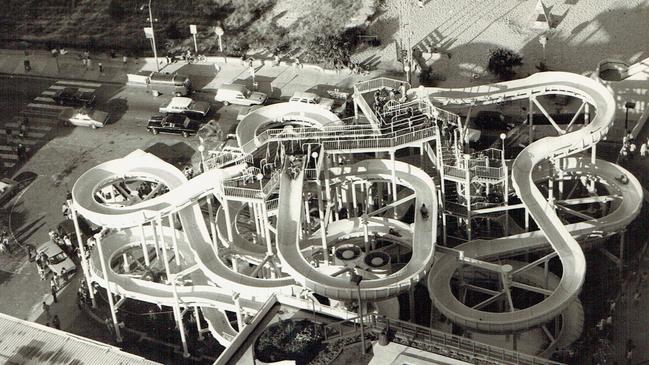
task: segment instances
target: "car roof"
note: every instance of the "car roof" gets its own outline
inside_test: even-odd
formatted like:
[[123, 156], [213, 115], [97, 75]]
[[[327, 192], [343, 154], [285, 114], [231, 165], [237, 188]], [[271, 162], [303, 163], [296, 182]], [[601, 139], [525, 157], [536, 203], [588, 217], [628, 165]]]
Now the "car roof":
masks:
[[2, 178], [4, 179], [0, 179], [0, 192], [4, 192], [5, 190], [10, 188], [15, 185], [16, 185], [16, 182], [12, 180], [7, 178]]
[[174, 123], [181, 123], [185, 121], [186, 118], [187, 120], [187, 116], [183, 115], [184, 114], [170, 113], [163, 117], [163, 120], [167, 122]]
[[190, 98], [186, 97], [173, 97], [170, 102], [169, 105], [173, 105], [181, 107], [187, 107], [194, 101]]
[[38, 247], [37, 252], [38, 253], [45, 253], [48, 257], [52, 257], [64, 251], [60, 248], [60, 247], [50, 240], [48, 240], [40, 246]]
[[292, 98], [299, 98], [314, 99], [318, 98], [318, 95], [314, 93], [306, 92], [302, 92], [298, 91], [293, 94]]
[[242, 92], [247, 90], [247, 88], [246, 86], [241, 84], [237, 84], [233, 83], [234, 84], [224, 84], [219, 87], [219, 90], [227, 90], [240, 91]]

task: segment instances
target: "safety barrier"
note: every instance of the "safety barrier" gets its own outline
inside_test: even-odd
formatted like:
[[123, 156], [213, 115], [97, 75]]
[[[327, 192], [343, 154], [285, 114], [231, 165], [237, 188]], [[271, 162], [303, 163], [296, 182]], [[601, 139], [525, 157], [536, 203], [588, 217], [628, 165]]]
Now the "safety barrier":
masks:
[[399, 320], [392, 319], [374, 314], [366, 314], [362, 316], [329, 324], [323, 328], [323, 335], [327, 343], [343, 337], [360, 336], [360, 320], [362, 319], [367, 331], [388, 336], [394, 335], [395, 339], [410, 346], [434, 353], [476, 364], [483, 364], [552, 365], [562, 365], [560, 363], [531, 355], [486, 344], [463, 337], [447, 333], [430, 328]]
[[407, 89], [410, 89], [410, 84], [404, 81], [383, 77], [374, 79], [360, 82], [354, 85], [354, 91], [361, 93], [369, 92], [377, 90], [384, 88], [390, 88], [398, 90], [401, 85], [405, 85]]
[[406, 133], [401, 135], [376, 138], [369, 138], [353, 140], [324, 141], [323, 145], [327, 151], [347, 151], [356, 149], [385, 148], [393, 148], [407, 144], [431, 139], [436, 136], [436, 127], [427, 127], [427, 128]]

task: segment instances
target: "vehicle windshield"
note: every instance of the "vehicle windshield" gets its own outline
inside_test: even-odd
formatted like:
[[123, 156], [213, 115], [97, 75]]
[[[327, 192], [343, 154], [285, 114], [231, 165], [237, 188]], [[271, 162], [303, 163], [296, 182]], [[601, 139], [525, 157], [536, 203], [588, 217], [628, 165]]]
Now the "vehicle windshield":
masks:
[[53, 265], [63, 262], [67, 258], [65, 254], [62, 252], [61, 252], [56, 255], [48, 258], [48, 262]]

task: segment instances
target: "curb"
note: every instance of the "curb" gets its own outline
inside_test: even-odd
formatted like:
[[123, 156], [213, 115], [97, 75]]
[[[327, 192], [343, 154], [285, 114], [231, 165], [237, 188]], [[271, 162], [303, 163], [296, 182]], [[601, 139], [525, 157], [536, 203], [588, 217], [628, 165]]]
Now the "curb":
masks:
[[87, 82], [99, 82], [103, 84], [122, 85], [126, 84], [125, 82], [121, 82], [109, 80], [88, 79], [76, 78], [71, 78], [63, 76], [59, 77], [55, 76], [44, 75], [28, 74], [18, 74], [12, 73], [0, 72], [0, 76], [15, 78], [31, 78], [53, 80], [58, 80], [63, 79], [72, 81]]

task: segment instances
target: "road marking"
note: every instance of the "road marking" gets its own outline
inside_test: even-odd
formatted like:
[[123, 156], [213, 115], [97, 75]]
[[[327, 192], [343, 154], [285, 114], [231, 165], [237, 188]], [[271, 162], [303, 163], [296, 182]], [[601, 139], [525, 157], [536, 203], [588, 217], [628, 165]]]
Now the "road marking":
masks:
[[54, 102], [54, 100], [52, 98], [48, 97], [38, 97], [34, 98], [34, 101], [49, 102]]
[[26, 106], [32, 108], [52, 109], [61, 110], [69, 107], [64, 106], [56, 105], [45, 104], [35, 103], [31, 103]]
[[41, 142], [38, 140], [34, 140], [27, 138], [25, 139], [17, 139], [12, 142], [14, 144], [18, 143], [19, 142], [23, 143], [25, 145], [29, 145], [33, 146]]
[[[43, 138], [46, 134], [47, 133], [32, 132], [28, 132], [27, 135], [28, 138]], [[0, 129], [0, 135], [6, 135], [6, 132], [4, 128]], [[17, 133], [12, 133], [12, 135], [15, 135]]]
[[47, 90], [46, 90], [41, 93], [41, 94], [47, 96], [53, 96], [57, 93], [55, 91]]
[[[52, 129], [52, 126], [49, 125], [45, 126], [37, 126], [29, 125], [27, 129], [28, 135], [32, 132], [30, 131], [36, 131], [40, 130], [42, 131], [46, 131], [46, 132]], [[7, 127], [14, 128], [17, 130], [19, 129], [19, 125], [16, 123], [5, 123], [5, 128]]]
[[[49, 117], [37, 116], [36, 117], [32, 116], [28, 118], [28, 124], [31, 125], [34, 123], [47, 124], [58, 123], [58, 119]], [[13, 118], [13, 122], [20, 123], [23, 119], [23, 117], [17, 116]]]
[[0, 153], [0, 158], [8, 160], [18, 160], [18, 157], [16, 155], [12, 154]]
[[[48, 88], [51, 89], [56, 90], [60, 90], [66, 88], [66, 86], [58, 85], [52, 85]], [[96, 90], [93, 88], [78, 88], [79, 91], [86, 92], [93, 92]]]
[[89, 82], [71, 81], [64, 80], [60, 80], [55, 83], [60, 84], [71, 85], [80, 86], [84, 86], [97, 88], [101, 86], [103, 84]]
[[[14, 152], [14, 147], [9, 146], [5, 145], [0, 145], [0, 151]], [[30, 151], [32, 149], [30, 148], [26, 148], [26, 151]]]

